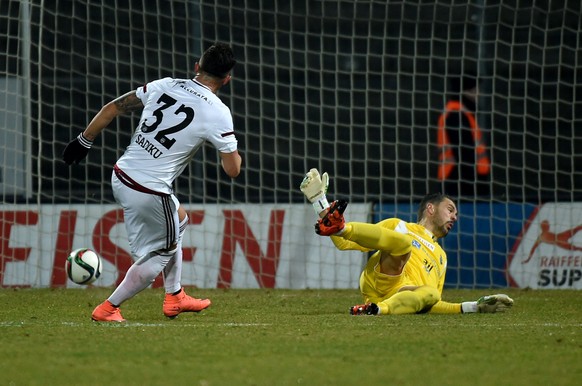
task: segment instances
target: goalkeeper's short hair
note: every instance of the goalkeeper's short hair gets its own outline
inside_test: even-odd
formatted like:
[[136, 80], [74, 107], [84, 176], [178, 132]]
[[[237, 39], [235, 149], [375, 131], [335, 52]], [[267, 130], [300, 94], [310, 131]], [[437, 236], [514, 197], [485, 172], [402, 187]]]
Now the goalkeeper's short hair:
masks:
[[440, 193], [431, 193], [424, 196], [419, 205], [417, 215], [417, 221], [420, 222], [424, 217], [425, 211], [429, 203], [435, 205], [435, 206], [439, 204], [445, 200], [448, 199], [454, 202], [454, 200], [451, 196], [438, 192]]

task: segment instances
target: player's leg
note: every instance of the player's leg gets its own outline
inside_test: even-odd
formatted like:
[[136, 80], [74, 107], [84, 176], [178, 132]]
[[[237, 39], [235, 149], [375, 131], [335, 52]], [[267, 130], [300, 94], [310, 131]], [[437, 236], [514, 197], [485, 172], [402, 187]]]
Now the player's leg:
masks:
[[178, 208], [179, 230], [179, 236], [178, 236], [176, 253], [172, 257], [168, 263], [164, 268], [162, 272], [164, 282], [165, 292], [168, 294], [178, 293], [181, 289], [181, 283], [182, 261], [183, 254], [182, 253], [182, 242], [184, 233], [189, 221], [189, 218], [184, 208], [175, 200]]
[[153, 282], [160, 272], [174, 254], [152, 252], [138, 260], [130, 267], [121, 283], [117, 287], [107, 300], [95, 308], [92, 315], [93, 320], [100, 321], [124, 321], [120, 314], [119, 309], [120, 305], [148, 287]]
[[121, 304], [149, 286], [164, 268], [175, 254], [179, 230], [177, 208], [170, 196], [160, 196], [138, 192], [122, 184], [114, 175], [112, 179], [112, 185], [115, 198], [124, 211], [124, 220], [132, 255], [137, 261], [130, 267], [123, 280], [107, 300], [95, 309], [92, 316], [94, 320], [103, 321], [122, 321], [118, 308]]
[[436, 288], [428, 286], [421, 286], [414, 289], [400, 291], [389, 298], [378, 303], [379, 313], [383, 315], [390, 314], [414, 314], [426, 311], [440, 300], [440, 296], [439, 292]]
[[394, 256], [400, 256], [408, 254], [411, 250], [412, 246], [412, 239], [408, 234], [399, 232], [382, 227], [382, 225], [357, 222], [348, 222], [345, 227], [343, 233], [339, 234], [338, 236], [350, 241], [352, 241], [363, 247], [373, 250], [379, 250]]
[[382, 255], [382, 251], [378, 251], [369, 258], [365, 267], [360, 276], [360, 290], [363, 296], [365, 304], [356, 305], [350, 308], [351, 315], [372, 314], [376, 315], [379, 311], [377, 304], [386, 299], [398, 293], [399, 289], [408, 285], [407, 276], [402, 271], [398, 274], [392, 275], [385, 274], [381, 272], [381, 267], [380, 262]]
[[163, 309], [164, 315], [172, 318], [183, 312], [199, 312], [205, 309], [211, 305], [210, 299], [200, 299], [194, 298], [186, 294], [181, 286], [181, 282], [182, 260], [183, 256], [182, 245], [183, 235], [189, 220], [186, 212], [178, 202], [178, 213], [180, 221], [180, 233], [179, 235], [177, 249], [173, 256], [162, 272], [164, 280], [165, 292], [166, 292], [163, 305]]
[[401, 291], [384, 300], [370, 302], [360, 305], [353, 306], [350, 310], [351, 315], [387, 315], [410, 314], [421, 313], [427, 311], [440, 300], [440, 295], [437, 289], [429, 286], [421, 286], [414, 289]]
[[120, 305], [151, 285], [167, 263], [174, 254], [161, 252], [152, 252], [136, 261], [128, 270], [123, 280], [108, 299], [114, 305]]
[[118, 196], [124, 211], [124, 219], [132, 254], [137, 260], [128, 271], [124, 279], [108, 300], [117, 305], [130, 298], [150, 285], [174, 256], [177, 249], [179, 231], [177, 207], [171, 196], [160, 196], [137, 192], [125, 187]]
[[[354, 315], [367, 314], [375, 315], [380, 314], [410, 314], [420, 312], [429, 308], [437, 302], [440, 298], [440, 294], [435, 288], [424, 286], [415, 286], [408, 278], [405, 268], [401, 269], [398, 274], [387, 274], [383, 272], [382, 260], [387, 258], [383, 255], [382, 250], [371, 256], [360, 278], [360, 289], [364, 297], [365, 304], [353, 306], [349, 312]], [[398, 258], [393, 263], [394, 267], [398, 265]]]
[[388, 275], [381, 272], [380, 262], [382, 253], [381, 251], [376, 251], [368, 260], [365, 267], [360, 276], [360, 289], [365, 303], [377, 303], [397, 293], [399, 289], [409, 284], [406, 280], [406, 276], [402, 273], [394, 275]]

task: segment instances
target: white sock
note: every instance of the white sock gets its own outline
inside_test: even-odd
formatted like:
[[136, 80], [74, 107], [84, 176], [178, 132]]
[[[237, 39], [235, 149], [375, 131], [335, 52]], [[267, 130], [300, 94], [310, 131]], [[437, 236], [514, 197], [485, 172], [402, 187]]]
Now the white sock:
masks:
[[128, 270], [123, 280], [108, 299], [114, 305], [119, 306], [125, 301], [131, 298], [149, 286], [155, 279], [168, 263], [169, 259], [175, 254], [160, 254], [152, 252], [135, 262]]
[[178, 248], [169, 262], [167, 266], [163, 269], [162, 273], [164, 281], [165, 292], [168, 294], [173, 294], [181, 289], [181, 282], [182, 260], [183, 254], [181, 246], [181, 243], [178, 243]]
[[183, 255], [182, 246], [182, 241], [184, 232], [189, 220], [187, 215], [184, 220], [180, 224], [180, 231], [176, 253], [172, 257], [162, 272], [164, 281], [165, 292], [171, 294], [175, 293], [181, 289], [181, 279]]

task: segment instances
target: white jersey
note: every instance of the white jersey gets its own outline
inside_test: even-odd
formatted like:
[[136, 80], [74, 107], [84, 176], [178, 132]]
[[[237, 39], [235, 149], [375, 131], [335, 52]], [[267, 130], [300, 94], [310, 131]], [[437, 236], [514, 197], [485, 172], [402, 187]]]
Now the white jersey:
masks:
[[171, 194], [173, 181], [181, 174], [196, 152], [205, 141], [209, 141], [219, 152], [230, 153], [237, 150], [237, 141], [233, 129], [233, 122], [230, 110], [210, 89], [195, 80], [187, 79], [174, 79], [168, 77], [151, 82], [137, 89], [136, 95], [143, 103], [144, 107], [139, 124], [132, 137], [131, 143], [116, 163], [119, 168], [140, 185], [157, 192]]

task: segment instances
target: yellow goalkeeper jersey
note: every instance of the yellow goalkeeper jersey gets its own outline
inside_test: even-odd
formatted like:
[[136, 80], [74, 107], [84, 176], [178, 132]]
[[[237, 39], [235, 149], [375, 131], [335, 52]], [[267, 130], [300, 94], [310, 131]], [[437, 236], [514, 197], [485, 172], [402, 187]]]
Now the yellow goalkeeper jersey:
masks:
[[[427, 285], [437, 289], [441, 294], [443, 289], [447, 264], [447, 255], [438, 243], [434, 235], [421, 225], [414, 223], [409, 223], [397, 218], [390, 218], [377, 223], [376, 225], [392, 230], [409, 235], [412, 240], [411, 256], [404, 268], [401, 284], [418, 286]], [[332, 236], [332, 239], [337, 248], [341, 250], [359, 250], [365, 252], [371, 252], [380, 248], [366, 248], [361, 246], [355, 242], [343, 239], [342, 237]], [[373, 273], [375, 266], [379, 263], [380, 255], [380, 250], [372, 255], [368, 261], [364, 274], [367, 272]], [[395, 292], [400, 288], [392, 288], [390, 292]]]

